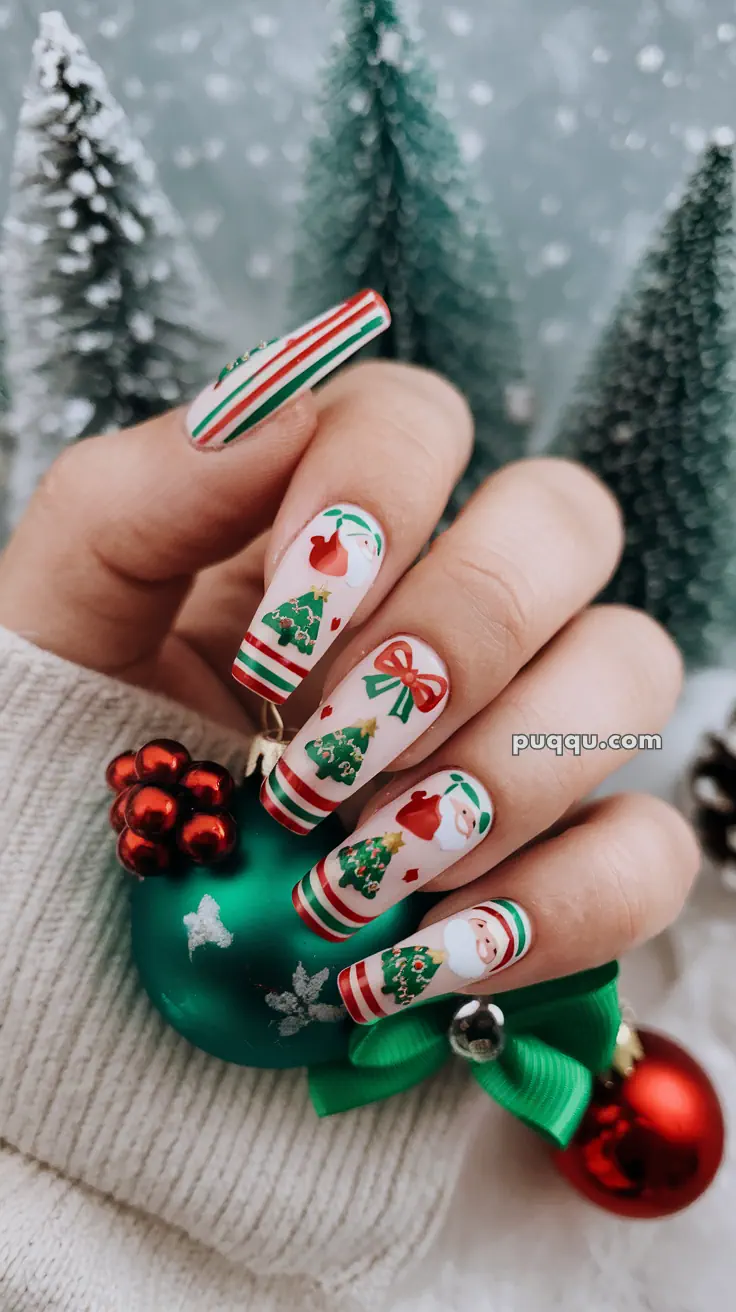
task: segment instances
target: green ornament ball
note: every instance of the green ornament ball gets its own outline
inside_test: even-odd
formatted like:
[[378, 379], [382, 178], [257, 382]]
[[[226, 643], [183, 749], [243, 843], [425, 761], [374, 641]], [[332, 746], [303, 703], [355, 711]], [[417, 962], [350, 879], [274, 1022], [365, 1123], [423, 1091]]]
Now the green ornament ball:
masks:
[[131, 905], [133, 954], [144, 989], [168, 1023], [194, 1045], [219, 1058], [239, 1065], [280, 1069], [332, 1061], [345, 1056], [352, 1025], [343, 1008], [336, 983], [340, 969], [411, 934], [433, 899], [414, 893], [342, 943], [328, 943], [311, 932], [296, 913], [291, 899], [294, 884], [345, 837], [344, 828], [333, 815], [304, 838], [292, 834], [271, 818], [260, 805], [258, 778], [238, 787], [230, 808], [238, 824], [237, 844], [231, 856], [217, 866], [188, 867], [181, 873], [148, 878], [132, 886]]

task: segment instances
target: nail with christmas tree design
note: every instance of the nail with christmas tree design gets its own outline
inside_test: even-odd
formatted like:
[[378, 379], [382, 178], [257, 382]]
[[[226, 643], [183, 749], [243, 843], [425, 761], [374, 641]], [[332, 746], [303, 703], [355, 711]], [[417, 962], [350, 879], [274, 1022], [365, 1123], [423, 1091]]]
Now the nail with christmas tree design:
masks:
[[287, 699], [339, 635], [377, 578], [385, 553], [385, 535], [376, 518], [358, 506], [345, 502], [330, 506], [311, 520], [287, 549], [236, 656], [232, 669], [233, 678], [267, 700], [280, 705]]
[[364, 290], [307, 323], [290, 335], [261, 342], [224, 367], [216, 381], [203, 390], [188, 410], [187, 425], [192, 443], [199, 449], [215, 450], [235, 442], [287, 402], [318, 383], [362, 347], [389, 327], [391, 315], [381, 296], [372, 290]]
[[442, 660], [428, 644], [412, 636], [400, 635], [379, 646], [353, 668], [297, 734], [261, 788], [261, 801], [268, 812], [294, 833], [305, 834], [346, 800], [351, 794], [385, 768], [429, 728], [446, 707], [450, 689], [448, 672]]
[[417, 1001], [456, 991], [473, 982], [484, 980], [514, 964], [528, 952], [532, 938], [530, 921], [525, 911], [514, 901], [502, 898], [484, 902], [416, 932], [393, 947], [362, 960], [341, 971], [337, 980], [339, 992], [352, 1019], [361, 1025], [395, 1013]]
[[482, 841], [491, 827], [493, 812], [491, 800], [484, 786], [473, 776], [459, 769], [447, 769], [437, 772], [377, 811], [341, 845], [318, 863], [293, 890], [293, 903], [302, 920], [319, 936], [333, 942], [346, 939], [390, 907], [456, 863]]

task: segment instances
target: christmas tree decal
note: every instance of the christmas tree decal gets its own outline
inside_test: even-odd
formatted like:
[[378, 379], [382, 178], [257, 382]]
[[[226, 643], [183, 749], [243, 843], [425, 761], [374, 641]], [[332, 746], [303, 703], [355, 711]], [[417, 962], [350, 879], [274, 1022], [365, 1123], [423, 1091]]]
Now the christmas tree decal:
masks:
[[328, 66], [323, 97], [323, 123], [311, 146], [300, 223], [300, 244], [296, 255], [294, 293], [297, 317], [311, 317], [366, 285], [382, 293], [392, 312], [392, 326], [373, 346], [383, 356], [435, 368], [450, 378], [467, 397], [476, 418], [476, 451], [468, 473], [455, 495], [456, 504], [491, 469], [525, 452], [529, 401], [523, 378], [520, 346], [509, 292], [489, 234], [487, 214], [472, 195], [455, 135], [438, 106], [435, 78], [391, 0], [345, 0], [343, 37]]
[[401, 833], [397, 832], [369, 839], [342, 848], [338, 854], [342, 874], [339, 883], [341, 887], [354, 886], [365, 898], [373, 899], [379, 890], [383, 876], [393, 855], [404, 845]]
[[5, 235], [4, 292], [8, 349], [7, 373], [12, 403], [11, 423], [19, 442], [12, 474], [15, 519], [45, 468], [64, 445], [87, 435], [136, 424], [194, 395], [217, 370], [222, 348], [191, 325], [217, 323], [221, 312], [190, 248], [182, 241], [181, 226], [156, 181], [155, 170], [79, 38], [70, 33], [59, 13], [43, 14], [20, 118]]
[[324, 602], [330, 596], [329, 591], [314, 585], [308, 592], [296, 598], [292, 598], [264, 616], [261, 621], [279, 633], [278, 645], [285, 646], [292, 643], [302, 654], [311, 655], [318, 636], [323, 613]]
[[733, 525], [736, 502], [736, 304], [732, 151], [714, 145], [708, 149], [678, 206], [669, 214], [654, 244], [639, 265], [566, 415], [551, 449], [582, 461], [606, 483], [622, 506], [627, 537], [621, 564], [601, 599], [643, 607], [669, 630], [691, 665], [716, 658], [724, 637], [736, 633], [736, 536]]
[[403, 948], [394, 947], [383, 952], [381, 958], [384, 983], [382, 989], [383, 994], [392, 995], [397, 1005], [407, 1005], [416, 999], [426, 988], [442, 963], [443, 953], [420, 946], [410, 946]]
[[370, 741], [376, 731], [376, 719], [370, 719], [322, 736], [308, 743], [305, 751], [318, 767], [317, 774], [318, 779], [330, 778], [349, 787], [353, 785], [361, 766]]

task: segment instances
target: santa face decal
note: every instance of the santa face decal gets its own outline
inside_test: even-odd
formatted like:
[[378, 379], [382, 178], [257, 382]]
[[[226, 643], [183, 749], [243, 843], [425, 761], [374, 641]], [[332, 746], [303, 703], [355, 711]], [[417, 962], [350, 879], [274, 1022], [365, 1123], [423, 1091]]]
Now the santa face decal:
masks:
[[384, 532], [374, 518], [359, 507], [346, 503], [326, 508], [305, 527], [285, 553], [237, 654], [232, 668], [233, 678], [276, 705], [284, 702], [338, 636], [377, 577], [384, 555]]
[[294, 891], [294, 905], [304, 921], [317, 933], [331, 941], [345, 939], [370, 920], [454, 864], [482, 841], [491, 826], [492, 806], [488, 792], [478, 780], [461, 770], [442, 770], [382, 808], [301, 880]]
[[344, 1003], [352, 1019], [358, 1023], [366, 1023], [389, 1015], [417, 1001], [457, 990], [468, 983], [486, 979], [513, 964], [526, 954], [531, 944], [531, 927], [527, 914], [518, 904], [507, 899], [495, 899], [421, 930], [413, 936], [342, 971], [338, 977], [338, 986]]

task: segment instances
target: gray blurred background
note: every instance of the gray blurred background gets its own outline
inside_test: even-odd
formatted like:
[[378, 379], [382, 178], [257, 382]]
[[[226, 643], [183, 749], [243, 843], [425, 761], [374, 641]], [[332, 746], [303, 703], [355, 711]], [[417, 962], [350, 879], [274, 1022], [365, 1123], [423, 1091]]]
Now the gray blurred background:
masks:
[[[519, 306], [531, 379], [536, 391], [543, 436], [628, 268], [653, 224], [709, 135], [730, 142], [736, 122], [736, 4], [723, 0], [605, 0], [582, 6], [563, 0], [422, 0], [406, 0], [405, 10], [423, 31], [440, 79], [442, 99], [456, 124], [463, 151], [496, 211]], [[160, 169], [161, 178], [228, 305], [233, 350], [290, 326], [285, 309], [295, 211], [320, 62], [339, 21], [339, 6], [324, 0], [66, 0], [60, 7], [70, 25], [85, 39]], [[31, 0], [0, 0], [0, 206], [5, 203], [15, 120], [39, 12], [55, 6]]]

